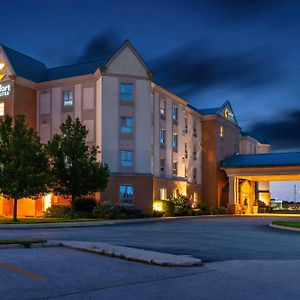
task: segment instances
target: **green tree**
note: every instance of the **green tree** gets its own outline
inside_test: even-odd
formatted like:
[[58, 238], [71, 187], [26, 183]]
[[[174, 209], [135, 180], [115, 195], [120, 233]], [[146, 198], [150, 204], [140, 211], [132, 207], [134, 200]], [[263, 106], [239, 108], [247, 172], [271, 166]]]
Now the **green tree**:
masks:
[[23, 198], [36, 198], [47, 191], [47, 181], [48, 165], [47, 158], [44, 152], [37, 133], [25, 123], [25, 117], [21, 115], [17, 115], [14, 119], [6, 114], [5, 118], [0, 120], [0, 192], [5, 198], [14, 200], [13, 211], [13, 221], [17, 221], [17, 200]]
[[88, 194], [104, 190], [107, 185], [109, 177], [109, 169], [107, 165], [97, 161], [98, 147], [87, 145], [85, 140], [88, 132], [85, 126], [81, 124], [77, 117], [74, 121], [69, 116], [60, 128], [62, 132], [54, 136], [48, 143], [47, 148], [47, 152], [49, 159], [51, 179], [53, 192], [63, 196], [71, 197], [71, 201], [72, 217], [74, 217], [75, 207], [75, 202], [77, 198], [84, 196]]

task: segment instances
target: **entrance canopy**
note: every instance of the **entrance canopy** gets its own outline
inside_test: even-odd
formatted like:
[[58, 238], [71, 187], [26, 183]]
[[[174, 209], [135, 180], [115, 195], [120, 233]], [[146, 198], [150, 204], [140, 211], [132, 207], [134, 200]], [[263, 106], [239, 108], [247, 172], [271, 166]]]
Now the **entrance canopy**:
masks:
[[229, 206], [233, 206], [233, 211], [236, 211], [236, 206], [242, 205], [240, 189], [239, 188], [240, 181], [246, 180], [253, 183], [256, 182], [283, 181], [300, 180], [300, 153], [267, 153], [265, 154], [247, 154], [243, 155], [237, 154], [225, 160], [222, 167], [229, 178]]
[[226, 172], [228, 176], [237, 176], [244, 179], [249, 179], [255, 181], [261, 181], [265, 180], [270, 181], [296, 180], [300, 180], [300, 153], [268, 153], [266, 154], [253, 154], [241, 155], [237, 154], [225, 160], [223, 164], [223, 168]]

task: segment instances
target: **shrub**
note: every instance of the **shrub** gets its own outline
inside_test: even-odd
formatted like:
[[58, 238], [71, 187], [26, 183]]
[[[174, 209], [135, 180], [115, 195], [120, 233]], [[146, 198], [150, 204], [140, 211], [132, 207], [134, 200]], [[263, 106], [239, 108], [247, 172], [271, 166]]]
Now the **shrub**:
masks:
[[214, 215], [223, 214], [227, 214], [227, 208], [222, 206], [218, 207], [214, 207], [211, 209], [211, 213]]
[[201, 209], [200, 208], [196, 208], [195, 210], [194, 208], [192, 213], [194, 216], [198, 216], [203, 214]]
[[153, 210], [153, 217], [156, 218], [163, 217], [165, 213], [166, 212], [162, 211]]
[[173, 203], [174, 207], [174, 215], [177, 216], [192, 215], [192, 204], [190, 200], [185, 196], [184, 195], [180, 195], [177, 197], [171, 197], [169, 198], [169, 202]]
[[201, 203], [199, 206], [199, 207], [204, 215], [211, 214], [211, 208], [209, 204], [205, 203]]
[[120, 219], [135, 218], [139, 218], [143, 217], [143, 214], [142, 214], [140, 209], [128, 207], [119, 207], [114, 204], [110, 202], [102, 202], [102, 203], [94, 208], [92, 212], [92, 215], [97, 218], [114, 219]]
[[69, 218], [71, 215], [71, 209], [69, 206], [61, 205], [53, 205], [48, 208], [47, 209], [44, 213], [44, 217], [47, 218]]

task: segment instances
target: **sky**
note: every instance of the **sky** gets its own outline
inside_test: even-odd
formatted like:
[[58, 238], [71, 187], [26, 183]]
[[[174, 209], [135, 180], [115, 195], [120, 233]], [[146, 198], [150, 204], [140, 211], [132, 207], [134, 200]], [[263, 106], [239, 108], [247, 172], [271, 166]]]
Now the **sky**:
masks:
[[300, 17], [300, 1], [264, 0], [209, 0], [205, 1], [157, 0], [104, 1], [88, 0], [14, 0], [1, 3], [0, 43], [45, 62], [48, 67], [70, 64], [77, 62], [109, 57], [125, 39], [129, 39], [155, 75], [153, 80], [187, 100], [192, 105], [198, 108], [219, 107], [227, 100], [231, 102], [239, 124], [244, 130], [264, 136], [272, 146], [272, 152], [300, 151]]

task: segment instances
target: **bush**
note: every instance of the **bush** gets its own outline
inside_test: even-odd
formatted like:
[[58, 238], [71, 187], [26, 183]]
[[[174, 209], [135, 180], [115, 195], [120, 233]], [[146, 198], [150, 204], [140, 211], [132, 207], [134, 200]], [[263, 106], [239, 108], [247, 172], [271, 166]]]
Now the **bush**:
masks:
[[61, 205], [53, 205], [48, 208], [47, 209], [44, 213], [44, 217], [47, 218], [69, 218], [71, 215], [71, 209], [69, 206]]
[[192, 215], [194, 216], [198, 216], [203, 214], [201, 209], [199, 208], [195, 208], [197, 209], [193, 209]]
[[114, 219], [124, 219], [135, 218], [139, 218], [143, 217], [143, 214], [142, 214], [140, 209], [128, 207], [119, 207], [110, 202], [102, 202], [102, 203], [94, 208], [92, 212], [92, 215], [97, 218]]
[[168, 201], [174, 204], [174, 214], [175, 216], [179, 216], [192, 215], [192, 204], [190, 200], [185, 196], [184, 195], [180, 195], [177, 197], [170, 197]]
[[227, 208], [222, 206], [218, 207], [214, 207], [211, 209], [211, 213], [214, 215], [223, 214], [227, 214]]
[[199, 207], [201, 210], [203, 215], [207, 215], [211, 214], [211, 208], [209, 204], [205, 203], [201, 203], [199, 206]]
[[166, 212], [162, 211], [153, 210], [153, 217], [155, 218], [159, 218], [164, 216], [166, 214], [164, 213]]

